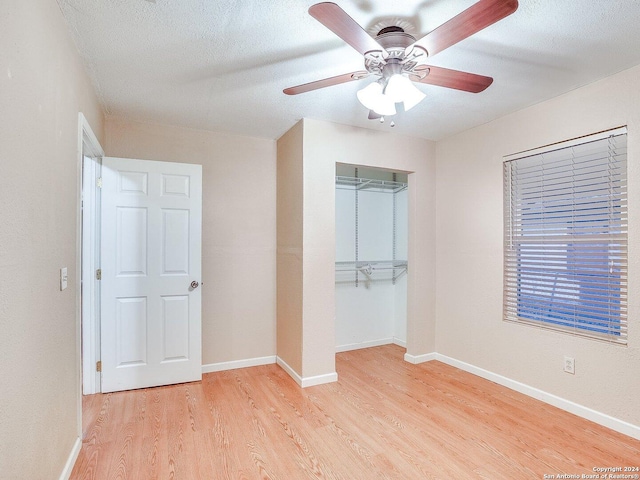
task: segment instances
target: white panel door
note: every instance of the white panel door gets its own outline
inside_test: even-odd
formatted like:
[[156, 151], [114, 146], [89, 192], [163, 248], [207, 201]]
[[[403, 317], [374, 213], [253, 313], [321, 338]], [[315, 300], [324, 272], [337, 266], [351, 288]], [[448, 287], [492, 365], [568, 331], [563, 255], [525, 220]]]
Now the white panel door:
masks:
[[101, 334], [102, 392], [117, 391], [201, 380], [201, 227], [202, 203], [202, 167], [198, 165], [104, 157], [102, 166], [101, 291]]

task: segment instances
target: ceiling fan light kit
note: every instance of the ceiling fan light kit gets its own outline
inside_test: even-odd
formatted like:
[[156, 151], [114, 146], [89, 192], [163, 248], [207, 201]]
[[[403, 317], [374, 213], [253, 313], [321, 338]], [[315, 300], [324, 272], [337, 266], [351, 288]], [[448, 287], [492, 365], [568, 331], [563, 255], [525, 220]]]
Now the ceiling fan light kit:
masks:
[[416, 87], [414, 82], [435, 85], [475, 93], [485, 90], [494, 81], [491, 77], [426, 65], [426, 59], [510, 15], [518, 8], [518, 0], [481, 0], [464, 11], [417, 40], [399, 25], [391, 25], [381, 28], [374, 39], [341, 8], [333, 2], [318, 3], [310, 7], [308, 13], [364, 56], [365, 72], [360, 71], [329, 78], [285, 89], [284, 94], [294, 95], [371, 76], [379, 77], [373, 82], [357, 92], [357, 98], [363, 106], [370, 110], [369, 118], [374, 119], [397, 114], [395, 103], [401, 103], [406, 112], [425, 99], [426, 95]]
[[375, 81], [357, 92], [357, 97], [362, 105], [380, 115], [395, 115], [396, 113], [395, 103], [389, 96], [384, 93], [383, 86], [380, 81]]
[[406, 112], [422, 101], [427, 96], [418, 89], [406, 75], [411, 74], [415, 76], [426, 75], [428, 71], [413, 71], [413, 66], [407, 71], [401, 60], [388, 58], [383, 66], [378, 62], [364, 62], [369, 73], [380, 75], [381, 78], [358, 91], [357, 96], [362, 105], [380, 115], [396, 115], [395, 103], [402, 103]]
[[403, 103], [404, 110], [408, 111], [424, 99], [427, 96], [417, 88], [409, 78], [401, 74], [394, 74], [387, 81], [384, 77], [368, 85], [357, 92], [357, 97], [361, 104], [368, 109], [380, 115], [393, 115], [397, 113], [395, 106], [396, 103]]
[[408, 77], [400, 74], [394, 74], [389, 80], [384, 94], [389, 97], [394, 103], [403, 103], [405, 112], [409, 110], [422, 101], [427, 96], [418, 89]]

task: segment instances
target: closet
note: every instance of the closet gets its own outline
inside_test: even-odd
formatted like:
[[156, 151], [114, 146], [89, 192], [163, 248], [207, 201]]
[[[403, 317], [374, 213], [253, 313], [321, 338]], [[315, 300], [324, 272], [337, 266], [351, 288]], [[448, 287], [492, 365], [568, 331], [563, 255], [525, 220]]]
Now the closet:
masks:
[[335, 295], [336, 301], [336, 348], [338, 352], [392, 343], [406, 346], [407, 291], [408, 211], [408, 189], [406, 173], [341, 164], [337, 164], [335, 181], [336, 235]]

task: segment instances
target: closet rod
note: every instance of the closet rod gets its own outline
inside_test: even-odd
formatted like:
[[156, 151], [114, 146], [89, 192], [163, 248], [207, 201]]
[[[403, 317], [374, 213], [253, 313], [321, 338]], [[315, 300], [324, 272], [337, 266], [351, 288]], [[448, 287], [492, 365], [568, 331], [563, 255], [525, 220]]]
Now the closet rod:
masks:
[[408, 262], [404, 261], [391, 261], [369, 262], [360, 261], [356, 262], [336, 262], [335, 272], [350, 272], [354, 271], [363, 273], [368, 275], [376, 271], [382, 271], [386, 270], [397, 271], [407, 271], [408, 267]]
[[[372, 280], [372, 276], [379, 271], [390, 271], [392, 272], [390, 280], [392, 280], [394, 285], [397, 279], [398, 279], [404, 274], [408, 272], [408, 266], [407, 262], [384, 262], [387, 263], [392, 263], [392, 265], [382, 266], [375, 266], [371, 263], [357, 262], [336, 262], [336, 273], [341, 272], [355, 272], [357, 277], [360, 274], [364, 275], [370, 280]], [[350, 264], [354, 266], [345, 265]], [[357, 263], [358, 265], [353, 265]]]

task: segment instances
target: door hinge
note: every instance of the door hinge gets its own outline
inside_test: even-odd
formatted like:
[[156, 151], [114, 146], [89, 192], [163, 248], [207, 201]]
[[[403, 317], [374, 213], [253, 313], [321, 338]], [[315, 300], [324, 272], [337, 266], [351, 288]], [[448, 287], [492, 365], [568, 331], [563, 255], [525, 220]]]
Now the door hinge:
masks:
[[101, 280], [101, 278], [102, 274], [101, 269], [97, 269], [96, 272], [96, 278], [97, 280]]
[[97, 177], [97, 181], [96, 184], [98, 188], [102, 188], [102, 179], [100, 176], [98, 179]]
[[101, 372], [102, 370], [102, 363], [101, 361], [97, 361], [96, 364], [96, 370], [97, 372]]

